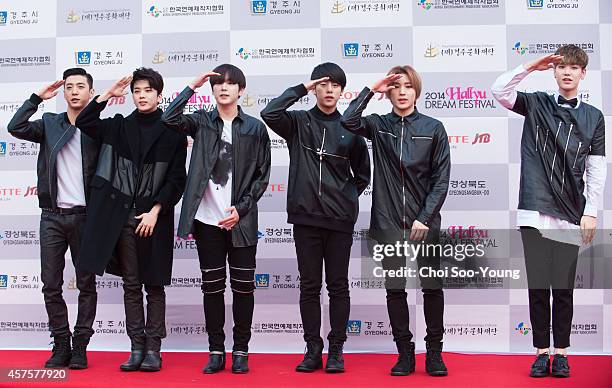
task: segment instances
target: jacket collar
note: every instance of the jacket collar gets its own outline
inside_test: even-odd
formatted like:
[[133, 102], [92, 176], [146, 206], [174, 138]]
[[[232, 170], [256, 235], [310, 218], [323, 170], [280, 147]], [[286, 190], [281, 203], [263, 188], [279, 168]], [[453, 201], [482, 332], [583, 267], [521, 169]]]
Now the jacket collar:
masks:
[[[420, 114], [417, 109], [416, 106], [414, 110], [410, 115], [406, 116], [402, 116], [410, 121], [414, 121], [418, 118]], [[403, 117], [399, 115], [393, 110], [392, 110], [390, 114], [389, 113], [391, 120], [395, 123], [400, 122], [402, 118]]]
[[[235, 117], [238, 118], [243, 122], [247, 121], [246, 120], [246, 114], [242, 109], [240, 105], [238, 105], [238, 115]], [[217, 108], [215, 107], [216, 108], [211, 111], [211, 117], [213, 121], [216, 121], [217, 119], [221, 119]]]

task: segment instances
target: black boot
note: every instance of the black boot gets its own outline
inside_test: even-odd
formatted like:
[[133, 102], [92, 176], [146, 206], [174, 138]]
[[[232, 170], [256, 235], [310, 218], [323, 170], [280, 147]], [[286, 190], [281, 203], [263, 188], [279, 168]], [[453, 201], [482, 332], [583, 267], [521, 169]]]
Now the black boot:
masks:
[[135, 371], [139, 370], [140, 366], [143, 361], [145, 353], [145, 342], [144, 338], [138, 338], [134, 337], [131, 341], [131, 353], [129, 359], [119, 366], [122, 371]]
[[431, 376], [448, 376], [448, 371], [446, 367], [442, 358], [442, 343], [438, 342], [432, 343], [428, 342], [426, 345], [427, 354], [426, 352], [426, 369], [427, 373]]
[[296, 368], [296, 372], [307, 372], [305, 373], [313, 372], [318, 369], [322, 369], [323, 365], [322, 358], [323, 344], [314, 342], [308, 342], [306, 346], [306, 352], [302, 361]]
[[88, 366], [88, 364], [86, 352], [89, 341], [89, 338], [83, 337], [74, 337], [73, 339], [71, 360], [69, 366], [70, 369], [86, 369]]
[[336, 343], [334, 344], [330, 344], [328, 352], [328, 356], [325, 369], [326, 373], [343, 373], [345, 370], [344, 366], [343, 351], [343, 343]]
[[52, 351], [52, 356], [47, 360], [45, 364], [45, 368], [60, 368], [67, 367], [70, 363], [71, 358], [72, 354], [71, 349], [71, 339], [70, 335], [65, 337], [54, 337], [54, 345]]
[[147, 350], [144, 359], [141, 364], [139, 370], [147, 372], [156, 372], [161, 370], [162, 364], [162, 359], [159, 351], [153, 350]]
[[249, 372], [248, 361], [248, 353], [239, 351], [234, 351], [232, 354], [232, 373], [243, 374]]
[[203, 370], [203, 374], [213, 374], [225, 369], [226, 356], [224, 352], [220, 352], [210, 351], [208, 361]]
[[401, 342], [397, 342], [396, 344], [398, 351], [398, 358], [396, 364], [392, 367], [391, 372], [391, 376], [407, 376], [415, 371], [415, 346], [414, 342], [408, 341]]

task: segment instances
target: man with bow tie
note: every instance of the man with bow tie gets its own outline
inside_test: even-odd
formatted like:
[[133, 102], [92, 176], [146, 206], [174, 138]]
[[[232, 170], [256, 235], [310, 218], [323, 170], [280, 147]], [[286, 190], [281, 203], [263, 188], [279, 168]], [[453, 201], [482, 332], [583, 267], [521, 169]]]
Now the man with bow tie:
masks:
[[[552, 364], [552, 375], [556, 377], [569, 377], [570, 372], [567, 358], [573, 313], [573, 292], [579, 246], [592, 242], [597, 224], [597, 211], [603, 192], [606, 176], [604, 116], [601, 111], [581, 100], [578, 91], [580, 81], [585, 78], [589, 55], [576, 45], [563, 45], [554, 52], [500, 75], [492, 86], [493, 96], [505, 107], [525, 117], [521, 143], [521, 172], [517, 224], [521, 231], [528, 281], [530, 318], [533, 331], [533, 344], [538, 353], [529, 373], [533, 377], [544, 377], [550, 374], [550, 291], [552, 287], [552, 328], [555, 353]], [[531, 93], [517, 92], [514, 87], [532, 71], [545, 71], [552, 69], [559, 90], [553, 96], [540, 91]], [[586, 193], [583, 177], [586, 171]]]

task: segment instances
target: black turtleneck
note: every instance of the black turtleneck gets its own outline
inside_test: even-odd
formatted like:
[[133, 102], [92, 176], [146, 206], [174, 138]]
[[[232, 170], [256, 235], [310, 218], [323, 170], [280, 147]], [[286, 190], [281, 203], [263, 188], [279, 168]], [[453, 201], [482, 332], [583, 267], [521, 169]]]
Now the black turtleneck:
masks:
[[319, 105], [315, 105], [310, 111], [317, 119], [320, 119], [324, 121], [333, 121], [340, 120], [342, 116], [337, 109], [333, 112], [331, 114], [327, 114], [321, 110], [318, 106]]
[[153, 139], [152, 133], [155, 127], [161, 123], [162, 110], [158, 108], [154, 112], [146, 113], [142, 113], [136, 110], [132, 113], [132, 115], [138, 124], [139, 144], [139, 148], [140, 152], [138, 156], [138, 162], [142, 163], [145, 156], [145, 150], [150, 149], [151, 143]]

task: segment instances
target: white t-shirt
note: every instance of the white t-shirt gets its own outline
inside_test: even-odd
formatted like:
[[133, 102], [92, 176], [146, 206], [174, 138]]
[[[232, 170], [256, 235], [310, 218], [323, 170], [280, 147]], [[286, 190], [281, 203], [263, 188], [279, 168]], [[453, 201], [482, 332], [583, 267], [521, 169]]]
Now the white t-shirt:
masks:
[[77, 206], [85, 206], [86, 204], [84, 188], [82, 162], [81, 143], [81, 132], [77, 127], [75, 132], [71, 139], [64, 145], [58, 153], [56, 165], [58, 189], [56, 198], [58, 207], [63, 208], [71, 208]]
[[201, 202], [198, 208], [195, 218], [199, 221], [205, 224], [216, 226], [221, 219], [228, 217], [231, 213], [224, 211], [231, 206], [232, 186], [233, 148], [232, 150], [232, 121], [223, 120], [223, 132], [220, 141], [219, 156], [215, 165], [213, 168]]

